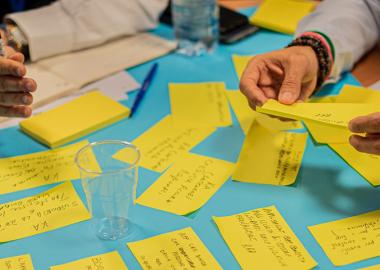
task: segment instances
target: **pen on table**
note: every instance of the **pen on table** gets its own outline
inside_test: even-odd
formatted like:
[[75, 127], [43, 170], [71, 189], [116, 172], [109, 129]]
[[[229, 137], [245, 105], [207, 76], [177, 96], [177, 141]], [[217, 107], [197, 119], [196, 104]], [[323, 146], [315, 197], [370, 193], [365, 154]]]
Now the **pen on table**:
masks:
[[132, 106], [130, 116], [131, 118], [133, 114], [134, 114], [138, 107], [141, 102], [141, 101], [150, 85], [154, 77], [158, 67], [158, 63], [155, 63], [149, 71], [146, 77], [143, 82], [142, 87], [140, 88], [135, 100]]

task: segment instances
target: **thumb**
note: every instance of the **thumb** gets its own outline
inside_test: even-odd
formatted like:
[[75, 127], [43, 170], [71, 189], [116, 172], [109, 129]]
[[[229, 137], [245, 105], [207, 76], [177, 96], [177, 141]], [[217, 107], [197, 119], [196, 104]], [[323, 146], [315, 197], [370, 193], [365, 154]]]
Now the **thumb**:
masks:
[[284, 104], [292, 104], [298, 100], [300, 96], [302, 83], [302, 80], [305, 72], [304, 69], [300, 68], [295, 65], [291, 63], [287, 66], [285, 66], [285, 76], [280, 89], [279, 94], [279, 101]]

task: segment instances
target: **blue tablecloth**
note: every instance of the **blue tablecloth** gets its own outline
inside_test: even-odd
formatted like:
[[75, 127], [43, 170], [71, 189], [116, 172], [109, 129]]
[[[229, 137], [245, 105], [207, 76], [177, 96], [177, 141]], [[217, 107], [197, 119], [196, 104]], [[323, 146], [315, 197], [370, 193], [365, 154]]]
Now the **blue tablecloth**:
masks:
[[[373, 187], [326, 146], [317, 146], [309, 139], [296, 184], [286, 187], [241, 183], [228, 181], [222, 187], [200, 210], [188, 218], [136, 205], [133, 211], [133, 222], [139, 226], [141, 230], [134, 240], [136, 240], [190, 226], [194, 229], [225, 270], [240, 269], [211, 219], [213, 215], [220, 216], [229, 215], [274, 204], [319, 265], [317, 269], [335, 269], [308, 230], [307, 226], [347, 217], [380, 208], [380, 191]], [[197, 58], [188, 58], [173, 54], [158, 59], [159, 69], [154, 82], [133, 119], [125, 120], [85, 137], [91, 141], [114, 139], [131, 141], [170, 112], [170, 108], [167, 84], [171, 82], [183, 82], [224, 81], [229, 89], [238, 89], [238, 82], [231, 59], [231, 54], [255, 54], [267, 52], [283, 47], [291, 40], [290, 36], [262, 30], [253, 36], [232, 46], [220, 46], [214, 54]], [[0, 244], [0, 258], [28, 253], [32, 255], [36, 270], [48, 270], [49, 266], [63, 263], [115, 250], [119, 251], [130, 270], [141, 269], [123, 240], [112, 242], [99, 241], [89, 230], [89, 221], [77, 224], [39, 235], [7, 243]], [[236, 163], [244, 137], [241, 129], [234, 117], [234, 126], [220, 129], [191, 151]], [[0, 130], [0, 157], [7, 157], [45, 150], [44, 147], [15, 128]], [[141, 168], [139, 173], [138, 196], [159, 177], [158, 173]], [[36, 194], [55, 186], [52, 185], [0, 196], [0, 204]], [[343, 83], [358, 84], [351, 74], [346, 74], [338, 84], [323, 91], [322, 93], [338, 93]], [[134, 77], [141, 82], [152, 63], [147, 63], [129, 70]], [[338, 269], [352, 269], [380, 263], [380, 257], [343, 267]], [[171, 33], [166, 26], [160, 26], [154, 33], [170, 37]], [[74, 184], [84, 201], [81, 184], [77, 179]]]

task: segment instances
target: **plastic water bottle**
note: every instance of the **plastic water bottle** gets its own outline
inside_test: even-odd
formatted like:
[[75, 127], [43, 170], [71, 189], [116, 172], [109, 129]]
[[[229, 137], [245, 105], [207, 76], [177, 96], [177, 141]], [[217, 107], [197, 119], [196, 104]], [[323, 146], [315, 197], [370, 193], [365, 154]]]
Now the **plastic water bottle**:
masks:
[[179, 53], [191, 56], [197, 55], [201, 55], [214, 49], [218, 41], [219, 35], [219, 8], [217, 4], [217, 0], [172, 0], [172, 10], [175, 35], [179, 43], [179, 47], [178, 51]]

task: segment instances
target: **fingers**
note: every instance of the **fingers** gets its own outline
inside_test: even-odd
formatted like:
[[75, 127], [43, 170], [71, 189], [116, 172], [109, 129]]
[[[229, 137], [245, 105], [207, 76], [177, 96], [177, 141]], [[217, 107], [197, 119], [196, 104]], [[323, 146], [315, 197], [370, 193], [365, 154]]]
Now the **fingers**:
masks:
[[265, 95], [258, 85], [258, 80], [260, 75], [260, 71], [258, 67], [259, 66], [253, 65], [245, 70], [241, 79], [240, 84], [240, 89], [245, 96], [247, 97], [250, 102], [251, 106], [255, 107], [256, 106], [260, 106], [265, 103], [268, 98]]
[[380, 136], [376, 136], [364, 137], [357, 135], [352, 135], [349, 140], [351, 145], [358, 151], [370, 154], [373, 154], [380, 155]]
[[4, 75], [8, 75], [12, 76], [21, 77], [25, 76], [26, 72], [26, 70], [25, 66], [21, 63], [20, 62], [9, 59], [0, 58], [0, 76]]
[[285, 62], [284, 66], [285, 72], [285, 76], [280, 89], [279, 94], [279, 101], [284, 104], [292, 104], [297, 101], [300, 97], [303, 78], [305, 75], [306, 66], [306, 62], [304, 61], [303, 57], [295, 56], [290, 56]]
[[1, 93], [0, 96], [0, 106], [8, 106], [27, 105], [31, 105], [33, 101], [33, 96], [29, 93]]
[[349, 122], [349, 128], [352, 132], [357, 133], [380, 133], [380, 113], [375, 113], [365, 116], [357, 117]]
[[0, 116], [7, 117], [20, 117], [25, 118], [31, 116], [32, 112], [32, 110], [30, 107], [26, 106], [10, 106], [12, 107], [4, 106], [0, 106]]
[[33, 92], [36, 90], [37, 86], [36, 82], [32, 79], [28, 78], [23, 78], [8, 76], [0, 76], [0, 95], [2, 91], [3, 92]]

